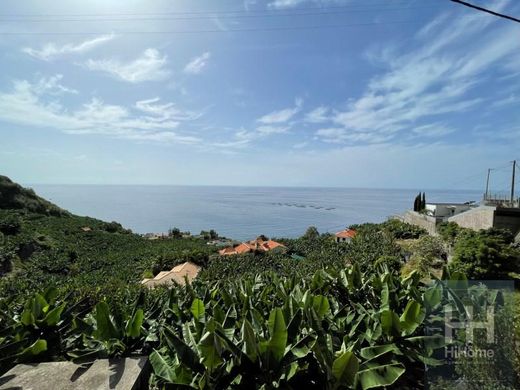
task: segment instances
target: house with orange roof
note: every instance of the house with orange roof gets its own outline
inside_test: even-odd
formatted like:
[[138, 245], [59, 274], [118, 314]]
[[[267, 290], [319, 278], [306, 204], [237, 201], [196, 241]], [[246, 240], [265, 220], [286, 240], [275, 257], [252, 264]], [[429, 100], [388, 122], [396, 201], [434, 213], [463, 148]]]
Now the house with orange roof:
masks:
[[356, 235], [356, 231], [353, 229], [345, 229], [336, 233], [335, 234], [335, 240], [337, 243], [344, 242], [351, 242], [352, 240]]
[[265, 239], [262, 237], [258, 237], [257, 239], [241, 243], [237, 246], [233, 247], [226, 247], [219, 251], [219, 254], [223, 256], [235, 255], [249, 253], [263, 253], [274, 250], [281, 251], [285, 251], [287, 248], [282, 244], [272, 240]]
[[191, 262], [185, 262], [174, 267], [169, 271], [162, 271], [157, 274], [154, 278], [146, 278], [141, 281], [141, 284], [149, 288], [153, 288], [159, 285], [168, 285], [170, 286], [176, 283], [180, 285], [185, 285], [186, 279], [189, 283], [196, 278], [201, 269], [201, 267]]

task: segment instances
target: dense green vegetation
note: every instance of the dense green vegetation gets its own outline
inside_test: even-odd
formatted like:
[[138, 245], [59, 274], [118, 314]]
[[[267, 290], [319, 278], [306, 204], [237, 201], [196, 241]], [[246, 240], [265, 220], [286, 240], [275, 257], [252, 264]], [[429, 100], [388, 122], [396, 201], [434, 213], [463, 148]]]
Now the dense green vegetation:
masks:
[[5, 209], [21, 209], [32, 212], [51, 215], [63, 215], [68, 213], [66, 211], [46, 200], [36, 195], [32, 189], [27, 189], [11, 181], [8, 177], [0, 175], [0, 208]]
[[[424, 331], [438, 327], [445, 305], [452, 304], [463, 319], [465, 314], [460, 305], [463, 300], [479, 302], [480, 306], [494, 305], [503, 313], [499, 325], [502, 337], [512, 326], [515, 304], [480, 289], [464, 288], [462, 292], [441, 279], [465, 282], [464, 273], [475, 279], [515, 277], [519, 272], [519, 252], [508, 233], [494, 230], [475, 232], [448, 225], [442, 227], [440, 237], [430, 237], [424, 230], [398, 221], [352, 226], [358, 233], [351, 243], [336, 243], [330, 234], [321, 234], [312, 227], [299, 239], [275, 239], [286, 245], [288, 252], [219, 257], [215, 247], [206, 242], [219, 236], [214, 231], [204, 232], [198, 238], [186, 237], [177, 229], [171, 229], [169, 238], [150, 240], [132, 233], [116, 223], [71, 215], [4, 178], [1, 185], [11, 189], [8, 196], [0, 195], [0, 375], [16, 363], [67, 359], [80, 363], [99, 358], [137, 354], [149, 355], [154, 373], [150, 382], [155, 388], [183, 386], [205, 389], [220, 388], [373, 388], [377, 387], [422, 388], [425, 364], [436, 365], [435, 351], [443, 346], [442, 340]], [[185, 261], [193, 261], [204, 268], [192, 285], [147, 290], [138, 281]], [[504, 351], [520, 357], [515, 338], [511, 336], [511, 343], [504, 343]], [[469, 361], [458, 374], [475, 376], [479, 368]], [[518, 379], [515, 373], [504, 388], [516, 388]], [[518, 361], [509, 358], [512, 371], [518, 373]]]

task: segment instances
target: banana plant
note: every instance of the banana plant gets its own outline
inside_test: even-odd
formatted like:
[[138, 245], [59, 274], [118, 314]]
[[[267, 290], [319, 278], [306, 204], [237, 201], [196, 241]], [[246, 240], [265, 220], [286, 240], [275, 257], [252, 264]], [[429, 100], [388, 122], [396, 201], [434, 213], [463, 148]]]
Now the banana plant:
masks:
[[66, 349], [66, 335], [73, 319], [73, 313], [85, 304], [85, 300], [72, 305], [67, 304], [68, 297], [58, 301], [58, 290], [54, 288], [49, 288], [41, 294], [37, 293], [27, 300], [21, 312], [14, 315], [9, 325], [0, 331], [0, 362], [5, 368], [19, 362], [32, 361], [40, 359], [52, 360], [61, 357]]
[[138, 307], [142, 299], [142, 295], [137, 300], [132, 310], [129, 314], [121, 314], [115, 315], [111, 311], [109, 305], [104, 301], [99, 302], [95, 307], [94, 311], [88, 314], [85, 318], [77, 317], [73, 318], [72, 334], [69, 338], [69, 350], [68, 355], [75, 363], [86, 363], [98, 358], [106, 358], [120, 356], [125, 356], [135, 352], [139, 352], [143, 346], [146, 335], [146, 331], [143, 327], [144, 317], [144, 312], [142, 308]]

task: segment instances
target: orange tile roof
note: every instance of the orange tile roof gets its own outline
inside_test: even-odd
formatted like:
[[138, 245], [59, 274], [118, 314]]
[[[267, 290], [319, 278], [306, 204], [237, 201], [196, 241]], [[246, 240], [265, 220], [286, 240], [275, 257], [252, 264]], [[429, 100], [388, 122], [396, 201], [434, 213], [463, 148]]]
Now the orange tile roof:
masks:
[[229, 255], [242, 254], [256, 251], [265, 252], [281, 247], [282, 248], [286, 247], [282, 244], [272, 240], [265, 241], [259, 238], [257, 239], [241, 243], [241, 244], [235, 247], [228, 247], [221, 250], [219, 252], [220, 255]]
[[335, 236], [339, 238], [352, 238], [356, 236], [356, 231], [352, 229], [346, 229], [339, 232], [335, 233]]

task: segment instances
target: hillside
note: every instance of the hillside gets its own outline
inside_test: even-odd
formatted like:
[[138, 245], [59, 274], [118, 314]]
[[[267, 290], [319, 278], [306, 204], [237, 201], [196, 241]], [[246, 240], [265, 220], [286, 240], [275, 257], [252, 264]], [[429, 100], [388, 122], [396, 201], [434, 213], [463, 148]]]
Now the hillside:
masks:
[[50, 202], [40, 197], [31, 189], [27, 189], [16, 183], [6, 176], [0, 175], [0, 209], [11, 209], [24, 210], [35, 213], [51, 215], [59, 215], [66, 214], [66, 211], [62, 209]]
[[32, 190], [21, 187], [2, 175], [0, 185], [1, 190], [0, 225], [0, 295], [9, 300], [17, 300], [32, 292], [42, 290], [52, 285], [59, 286], [64, 294], [73, 291], [78, 298], [87, 296], [94, 300], [106, 295], [115, 300], [121, 298], [116, 294], [109, 293], [119, 290], [123, 291], [130, 285], [137, 285], [145, 273], [158, 272], [188, 259], [203, 262], [215, 249], [207, 245], [204, 240], [174, 238], [151, 241], [126, 229], [116, 222], [106, 222], [88, 217], [78, 216], [60, 208], [35, 194]]
[[[510, 272], [518, 272], [519, 253], [511, 244], [512, 238], [499, 231], [472, 232], [449, 225], [442, 230], [440, 237], [430, 237], [422, 229], [397, 221], [353, 226], [358, 231], [351, 243], [336, 243], [330, 234], [321, 234], [313, 227], [298, 239], [277, 239], [287, 247], [287, 253], [250, 254], [220, 257], [204, 239], [175, 237], [150, 240], [125, 229], [118, 223], [77, 216], [60, 209], [28, 190], [3, 177], [3, 185], [11, 191], [0, 212], [0, 376], [15, 364], [67, 360], [82, 364], [96, 359], [142, 355], [149, 357], [153, 370], [149, 388], [249, 389], [272, 388], [359, 389], [380, 388], [424, 389], [425, 364], [440, 364], [433, 352], [442, 347], [444, 307], [456, 308], [461, 299], [446, 281], [451, 278], [463, 284], [468, 283], [462, 271], [476, 279], [489, 277], [506, 278]], [[499, 308], [496, 327], [504, 342], [492, 348], [503, 359], [483, 367], [480, 361], [465, 363], [458, 375], [483, 380], [507, 380], [505, 388], [518, 388], [520, 375], [519, 362], [510, 356], [520, 356], [515, 339], [520, 331], [511, 324], [515, 313], [511, 295], [497, 300], [497, 294], [477, 286], [463, 292], [469, 299]], [[146, 289], [139, 282], [144, 276], [171, 269], [174, 264], [190, 260], [204, 267], [194, 284]], [[454, 260], [447, 265], [445, 251], [452, 248]], [[507, 362], [510, 375], [502, 376], [500, 369]], [[426, 334], [426, 329], [442, 329], [440, 334]], [[453, 367], [442, 366], [454, 375]], [[432, 274], [446, 280], [432, 280]], [[448, 388], [441, 383], [436, 388]]]

